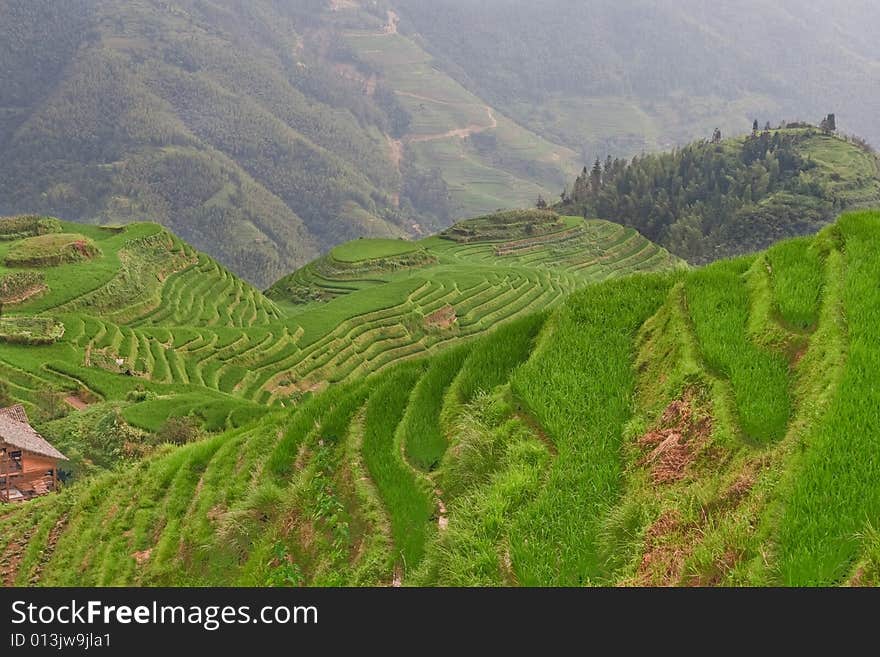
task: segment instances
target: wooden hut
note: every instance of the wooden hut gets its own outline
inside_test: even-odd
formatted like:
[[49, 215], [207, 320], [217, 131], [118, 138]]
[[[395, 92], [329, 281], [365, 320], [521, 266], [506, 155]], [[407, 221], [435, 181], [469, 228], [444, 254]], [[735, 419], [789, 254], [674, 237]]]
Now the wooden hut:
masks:
[[20, 404], [7, 408], [0, 409], [0, 502], [14, 502], [27, 500], [58, 490], [58, 461], [67, 460], [63, 454], [54, 447], [31, 427], [25, 410]]

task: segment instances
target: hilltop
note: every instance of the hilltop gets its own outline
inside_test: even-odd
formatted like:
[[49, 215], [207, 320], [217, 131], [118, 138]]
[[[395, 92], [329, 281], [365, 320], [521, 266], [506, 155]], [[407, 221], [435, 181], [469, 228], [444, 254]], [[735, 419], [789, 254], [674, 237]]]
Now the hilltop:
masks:
[[[877, 462], [863, 455], [876, 451], [880, 425], [877, 394], [880, 255], [880, 213], [847, 214], [813, 237], [784, 241], [766, 251], [692, 270], [675, 267], [589, 284], [545, 312], [527, 312], [478, 337], [379, 367], [355, 367], [327, 390], [304, 395], [292, 406], [270, 405], [272, 393], [257, 395], [266, 413], [246, 425], [181, 447], [165, 446], [139, 463], [72, 484], [61, 495], [0, 511], [0, 563], [5, 584], [490, 585], [679, 584], [820, 585], [880, 583], [880, 545], [870, 519], [880, 514]], [[622, 263], [638, 248], [620, 227], [539, 213], [512, 213], [473, 221], [415, 246], [382, 242], [347, 245], [274, 287], [275, 307], [293, 322], [321, 310], [329, 332], [355, 347], [373, 326], [376, 347], [408, 325], [399, 319], [381, 329], [381, 319], [401, 313], [390, 292], [404, 290], [409, 302], [471, 293], [465, 308], [478, 309], [497, 297], [486, 267], [510, 257], [511, 298], [530, 278], [515, 278], [520, 266], [558, 289], [563, 275], [578, 271], [566, 241], [601, 244], [587, 270], [595, 273], [615, 244]], [[146, 343], [152, 334], [187, 351], [230, 355], [244, 349], [263, 351], [246, 330], [213, 333], [208, 320], [189, 332], [154, 326], [144, 316], [119, 331]], [[182, 370], [206, 382], [228, 380], [227, 360]], [[472, 267], [456, 285], [442, 285], [443, 266]], [[186, 290], [184, 271], [166, 278], [171, 289]], [[302, 300], [301, 288], [332, 297], [326, 302]], [[499, 224], [511, 226], [513, 241], [497, 241]], [[99, 340], [114, 343], [115, 330], [103, 322]], [[353, 324], [330, 311], [348, 303]], [[88, 342], [75, 327], [68, 351]], [[278, 363], [291, 353], [269, 347]], [[3, 345], [3, 360], [19, 352]], [[455, 307], [459, 319], [477, 316]], [[259, 375], [244, 388], [258, 391]], [[111, 245], [96, 239], [106, 258]], [[216, 313], [199, 313], [217, 324]]]
[[716, 259], [762, 250], [784, 238], [813, 234], [832, 221], [842, 210], [880, 206], [880, 160], [870, 146], [860, 139], [843, 137], [811, 125], [802, 123], [775, 128], [768, 126], [742, 138], [701, 140], [671, 152], [636, 157], [631, 162], [610, 158], [583, 170], [558, 208], [565, 213], [604, 217], [631, 226], [692, 264], [704, 264]]

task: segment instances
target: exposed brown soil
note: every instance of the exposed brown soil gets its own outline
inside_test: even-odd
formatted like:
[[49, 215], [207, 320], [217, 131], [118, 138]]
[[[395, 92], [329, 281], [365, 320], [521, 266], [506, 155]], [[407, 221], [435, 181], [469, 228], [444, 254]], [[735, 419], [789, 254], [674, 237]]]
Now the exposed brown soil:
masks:
[[77, 410], [82, 410], [87, 409], [89, 405], [87, 402], [77, 395], [71, 395], [64, 398], [65, 403]]
[[485, 106], [489, 121], [489, 125], [483, 125], [473, 124], [463, 128], [453, 129], [443, 133], [422, 135], [411, 135], [405, 138], [406, 143], [420, 143], [451, 138], [465, 139], [475, 134], [483, 132], [497, 128], [498, 122], [491, 107]]
[[[685, 520], [677, 510], [665, 511], [649, 526], [645, 534], [642, 558], [635, 576], [626, 584], [674, 586], [678, 585], [705, 586], [718, 585], [744, 556], [731, 547], [719, 552], [713, 563], [701, 568], [697, 575], [686, 575], [684, 566], [702, 540], [708, 527], [712, 526], [719, 514], [725, 514], [738, 507], [751, 492], [761, 466], [761, 461], [750, 461], [735, 472], [736, 478], [710, 502], [703, 505], [696, 518]], [[647, 466], [653, 484], [671, 484], [696, 475], [691, 465], [697, 460], [720, 468], [725, 461], [725, 450], [710, 444], [712, 418], [699, 410], [695, 390], [688, 390], [682, 397], [668, 405], [654, 428], [638, 439], [637, 446], [646, 452], [638, 462], [640, 466]]]
[[39, 578], [45, 566], [51, 558], [54, 553], [57, 543], [67, 524], [68, 516], [65, 514], [58, 519], [47, 537], [45, 547], [41, 552], [39, 562], [30, 578], [30, 585], [36, 585], [39, 583]]
[[741, 559], [741, 555], [734, 550], [729, 548], [723, 554], [718, 557], [712, 565], [712, 569], [706, 573], [690, 577], [686, 583], [690, 586], [697, 586], [701, 587], [716, 586], [722, 583], [725, 575], [732, 570]]
[[677, 511], [665, 511], [647, 530], [645, 538], [645, 549], [634, 583], [643, 586], [655, 585], [668, 586], [717, 586], [742, 558], [741, 554], [731, 548], [726, 549], [705, 572], [691, 576], [684, 580], [684, 565], [702, 538], [707, 519], [703, 518], [698, 522], [683, 523]]
[[288, 396], [293, 394], [309, 392], [315, 393], [323, 390], [330, 384], [326, 381], [305, 380], [285, 383], [281, 383], [284, 379], [286, 375], [279, 375], [276, 379], [265, 386], [266, 390], [275, 395]]
[[395, 12], [391, 10], [388, 10], [388, 20], [386, 24], [383, 29], [383, 34], [388, 35], [394, 35], [398, 33], [398, 27], [400, 19], [399, 15]]
[[16, 577], [25, 551], [36, 528], [32, 527], [23, 534], [9, 543], [0, 557], [0, 583], [5, 587], [9, 587], [14, 586]]
[[725, 492], [721, 500], [723, 506], [727, 508], [735, 508], [746, 497], [753, 487], [756, 480], [756, 475], [753, 469], [750, 468], [740, 474], [731, 486]]
[[505, 548], [501, 558], [501, 567], [502, 575], [506, 583], [510, 586], [518, 586], [519, 582], [513, 567], [509, 546]]
[[866, 570], [864, 566], [859, 566], [850, 579], [846, 582], [846, 586], [851, 587], [865, 587], [873, 585], [867, 580]]
[[3, 299], [2, 302], [5, 305], [13, 305], [21, 303], [48, 291], [48, 287], [45, 285], [37, 285], [26, 289], [13, 297], [8, 297]]
[[454, 307], [447, 305], [432, 313], [424, 318], [424, 324], [426, 328], [430, 328], [449, 329], [457, 322], [457, 315]]
[[138, 566], [140, 566], [147, 562], [150, 558], [153, 550], [154, 549], [150, 548], [142, 551], [137, 551], [132, 554]]
[[634, 583], [638, 585], [647, 585], [658, 584], [666, 586], [674, 586], [680, 581], [683, 565], [693, 548], [692, 540], [687, 540], [696, 528], [683, 524], [677, 511], [672, 510], [662, 513], [648, 529], [645, 536], [645, 549]]
[[447, 530], [449, 521], [446, 507], [443, 501], [443, 492], [439, 488], [435, 490], [436, 501], [438, 512], [438, 529], [441, 531]]
[[206, 516], [212, 523], [217, 524], [221, 521], [225, 514], [225, 508], [221, 505], [216, 505], [207, 512]]
[[395, 139], [388, 135], [386, 136], [389, 146], [391, 160], [397, 170], [399, 171], [403, 156], [403, 144], [399, 139]]
[[712, 430], [711, 417], [695, 413], [693, 406], [693, 393], [689, 392], [681, 399], [674, 401], [663, 412], [659, 426], [643, 435], [637, 442], [639, 448], [651, 450], [638, 463], [649, 468], [653, 483], [669, 483], [682, 480], [686, 475], [690, 464], [695, 460], [701, 449], [707, 442]]
[[547, 448], [551, 455], [558, 456], [558, 451], [553, 439], [549, 436], [536, 418], [529, 414], [524, 412], [516, 412], [515, 417], [524, 423], [533, 433]]

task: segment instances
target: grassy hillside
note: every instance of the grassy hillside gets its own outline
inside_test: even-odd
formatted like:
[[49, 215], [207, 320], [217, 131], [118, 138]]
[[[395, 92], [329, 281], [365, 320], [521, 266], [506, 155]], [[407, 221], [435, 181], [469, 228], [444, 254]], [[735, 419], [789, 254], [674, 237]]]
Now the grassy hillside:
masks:
[[[555, 232], [526, 240], [510, 226], [510, 244], [496, 231], [493, 240], [464, 245], [438, 236], [418, 242], [399, 240], [355, 240], [280, 282], [264, 295], [157, 224], [130, 224], [121, 228], [98, 228], [34, 216], [0, 219], [0, 293], [4, 304], [0, 335], [1, 402], [22, 402], [39, 422], [48, 423], [85, 404], [100, 424], [99, 411], [136, 429], [144, 435], [103, 436], [113, 444], [113, 458], [104, 453], [99, 464], [140, 455], [144, 441], [178, 440], [172, 429], [189, 435], [201, 428], [212, 433], [244, 424], [272, 408], [294, 403], [336, 382], [351, 380], [465, 340], [512, 319], [560, 303], [565, 294], [592, 281], [634, 271], [676, 267], [679, 261], [632, 231], [609, 223], [551, 216]], [[55, 427], [62, 437], [70, 433], [78, 453], [74, 470], [91, 470], [89, 451], [101, 439], [73, 422]], [[71, 258], [58, 258], [59, 246], [77, 245]]]
[[[0, 511], [0, 561], [4, 584], [264, 584], [279, 585], [450, 584], [454, 585], [715, 584], [880, 584], [880, 554], [873, 520], [880, 512], [876, 460], [864, 457], [877, 449], [880, 400], [874, 399], [877, 348], [880, 213], [847, 214], [814, 237], [783, 242], [768, 251], [695, 270], [669, 269], [585, 286], [552, 311], [524, 314], [480, 337], [422, 358], [404, 360], [367, 376], [353, 376], [287, 408], [272, 406], [254, 423], [181, 447], [165, 446], [140, 463], [70, 485], [59, 495]], [[565, 256], [564, 231], [536, 236], [523, 252], [503, 256], [495, 243], [429, 239], [422, 250], [437, 259], [425, 271], [468, 261], [515, 259], [515, 267], [554, 270], [547, 257], [558, 256], [572, 276], [577, 270]], [[405, 278], [378, 285], [361, 278], [322, 310], [375, 290], [404, 288]], [[364, 249], [365, 257], [393, 258], [401, 255], [380, 246]], [[579, 240], [615, 228], [588, 222]], [[320, 285], [320, 271], [305, 271], [298, 281]], [[469, 230], [497, 227], [498, 217], [468, 225]], [[193, 351], [208, 336], [202, 327], [193, 334]]]
[[806, 125], [799, 127], [768, 128], [741, 138], [702, 140], [671, 152], [634, 158], [631, 162], [611, 158], [582, 171], [560, 208], [567, 213], [608, 218], [632, 227], [695, 265], [763, 249], [783, 238], [813, 234], [843, 210], [880, 205], [880, 160], [870, 147], [858, 139], [849, 139]]

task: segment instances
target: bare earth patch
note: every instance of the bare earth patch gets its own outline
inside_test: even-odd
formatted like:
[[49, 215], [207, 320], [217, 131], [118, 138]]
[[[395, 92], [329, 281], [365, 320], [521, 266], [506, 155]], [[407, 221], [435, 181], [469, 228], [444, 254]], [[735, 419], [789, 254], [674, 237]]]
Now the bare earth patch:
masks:
[[447, 305], [424, 318], [424, 324], [426, 328], [431, 328], [448, 329], [455, 325], [457, 321], [457, 315], [454, 307]]
[[688, 535], [694, 532], [695, 527], [684, 524], [677, 511], [673, 510], [662, 513], [648, 529], [645, 536], [645, 549], [634, 583], [638, 585], [647, 585], [658, 584], [669, 586], [677, 584], [680, 579], [684, 563], [693, 550], [692, 541], [688, 540]]
[[48, 291], [48, 286], [44, 285], [35, 285], [24, 290], [12, 297], [6, 298], [2, 303], [9, 306], [19, 304], [38, 296]]
[[35, 528], [31, 528], [20, 536], [9, 543], [0, 557], [0, 584], [5, 587], [9, 587], [13, 586], [25, 551]]
[[87, 402], [77, 395], [71, 395], [64, 398], [65, 403], [77, 410], [82, 410], [87, 409], [89, 405]]
[[39, 562], [36, 568], [30, 578], [30, 585], [35, 586], [39, 583], [40, 576], [45, 566], [51, 558], [54, 553], [57, 543], [67, 524], [68, 516], [65, 514], [58, 518], [58, 519], [53, 527], [50, 531], [44, 548], [41, 552]]
[[152, 553], [152, 548], [141, 551], [137, 551], [132, 554], [138, 566], [140, 566], [147, 562], [150, 558]]
[[658, 428], [650, 431], [638, 439], [637, 443], [640, 448], [650, 451], [638, 463], [649, 468], [653, 483], [668, 483], [679, 481], [685, 477], [689, 466], [707, 442], [712, 430], [712, 421], [710, 416], [697, 414], [693, 408], [693, 393], [686, 393], [683, 399], [674, 401], [665, 409]]

